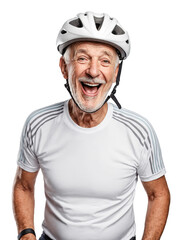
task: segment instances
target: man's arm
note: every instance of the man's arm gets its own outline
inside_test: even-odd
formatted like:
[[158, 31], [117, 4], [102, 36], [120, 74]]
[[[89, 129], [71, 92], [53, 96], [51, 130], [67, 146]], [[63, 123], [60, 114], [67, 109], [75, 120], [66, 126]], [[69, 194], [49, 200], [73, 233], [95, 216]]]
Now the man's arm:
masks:
[[142, 182], [143, 185], [147, 193], [148, 197], [148, 205], [146, 218], [144, 232], [142, 239], [143, 240], [159, 240], [161, 236], [165, 226], [168, 215], [170, 202], [170, 195], [166, 180], [164, 176], [160, 178], [149, 182]]
[[[18, 233], [27, 228], [31, 228], [34, 229], [34, 188], [35, 182], [38, 172], [31, 173], [24, 170], [19, 167], [18, 166], [17, 172], [15, 178], [13, 189], [13, 206], [14, 214], [17, 225]], [[26, 234], [20, 239], [23, 240], [36, 240], [36, 237], [32, 234]]]

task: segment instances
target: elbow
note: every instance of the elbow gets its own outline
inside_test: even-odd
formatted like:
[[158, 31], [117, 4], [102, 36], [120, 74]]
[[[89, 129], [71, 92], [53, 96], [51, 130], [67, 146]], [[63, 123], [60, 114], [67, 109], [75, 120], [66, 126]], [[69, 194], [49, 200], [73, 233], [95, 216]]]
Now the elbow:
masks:
[[28, 182], [22, 179], [18, 176], [16, 176], [13, 184], [13, 192], [27, 192], [34, 193], [34, 185], [29, 184]]
[[17, 191], [26, 192], [34, 193], [34, 187], [31, 187], [30, 185], [23, 181], [17, 180], [19, 181], [16, 181], [13, 187], [13, 191]]
[[170, 205], [171, 199], [171, 195], [169, 190], [168, 188], [163, 191], [159, 193], [152, 192], [152, 193], [148, 195], [148, 199], [149, 203], [154, 203], [152, 202], [158, 201], [163, 204], [165, 204], [166, 207], [167, 205], [168, 210]]
[[168, 190], [168, 191], [166, 195], [166, 197], [168, 204], [168, 208], [169, 208], [171, 201], [171, 195], [169, 189]]

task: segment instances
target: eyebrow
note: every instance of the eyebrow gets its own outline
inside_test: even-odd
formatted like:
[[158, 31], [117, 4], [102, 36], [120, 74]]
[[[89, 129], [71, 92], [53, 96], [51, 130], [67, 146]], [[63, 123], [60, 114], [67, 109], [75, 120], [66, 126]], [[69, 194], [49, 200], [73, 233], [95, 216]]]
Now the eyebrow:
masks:
[[87, 51], [84, 49], [77, 49], [79, 50], [75, 51], [74, 55], [75, 55], [79, 53], [83, 53], [87, 54]]
[[[86, 49], [77, 49], [79, 50], [75, 51], [74, 56], [80, 53], [88, 54], [89, 55]], [[101, 53], [101, 55], [106, 55], [110, 57], [111, 58], [113, 58], [113, 55], [109, 52], [105, 50], [104, 49]]]
[[106, 51], [103, 51], [103, 55], [106, 55], [110, 57], [114, 57], [113, 56], [110, 52]]

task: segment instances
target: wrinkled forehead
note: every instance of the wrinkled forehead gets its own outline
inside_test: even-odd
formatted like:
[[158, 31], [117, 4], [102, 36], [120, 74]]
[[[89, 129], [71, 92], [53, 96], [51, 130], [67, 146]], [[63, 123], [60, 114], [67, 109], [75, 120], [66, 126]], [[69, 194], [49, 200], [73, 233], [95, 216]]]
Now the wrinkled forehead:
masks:
[[116, 50], [116, 49], [108, 44], [95, 42], [77, 42], [72, 44], [71, 45], [71, 56], [73, 57], [78, 54], [84, 53], [90, 55], [106, 55], [112, 58], [116, 58], [118, 56]]

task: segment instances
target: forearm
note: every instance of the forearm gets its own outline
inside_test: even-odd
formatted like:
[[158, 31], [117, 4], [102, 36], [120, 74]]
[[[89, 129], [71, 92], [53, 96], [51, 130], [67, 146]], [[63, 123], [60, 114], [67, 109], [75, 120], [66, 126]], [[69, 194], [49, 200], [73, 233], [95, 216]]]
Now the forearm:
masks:
[[15, 219], [17, 224], [18, 232], [18, 233], [22, 231], [23, 229], [30, 228], [34, 229], [34, 191], [33, 191], [29, 189], [26, 189], [19, 183], [14, 186], [13, 197], [13, 206]]
[[170, 198], [169, 192], [163, 196], [153, 197], [155, 196], [150, 197], [148, 202], [148, 206], [145, 224], [144, 234], [143, 235], [142, 240], [159, 240], [161, 236], [165, 226], [169, 210]]

